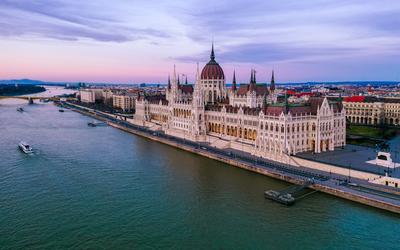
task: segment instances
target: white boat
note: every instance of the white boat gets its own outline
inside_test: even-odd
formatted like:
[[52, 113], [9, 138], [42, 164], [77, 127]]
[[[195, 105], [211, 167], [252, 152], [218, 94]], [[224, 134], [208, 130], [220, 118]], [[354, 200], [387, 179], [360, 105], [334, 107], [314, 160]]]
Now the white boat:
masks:
[[33, 153], [33, 149], [32, 148], [28, 143], [21, 141], [18, 145], [19, 149], [24, 152], [24, 153], [29, 154]]

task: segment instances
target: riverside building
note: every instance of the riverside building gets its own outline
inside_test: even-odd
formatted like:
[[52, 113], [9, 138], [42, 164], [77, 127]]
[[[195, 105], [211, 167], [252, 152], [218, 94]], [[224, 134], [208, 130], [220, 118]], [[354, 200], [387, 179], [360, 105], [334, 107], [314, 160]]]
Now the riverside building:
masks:
[[301, 104], [289, 104], [287, 98], [282, 102], [277, 102], [277, 91], [273, 72], [270, 85], [256, 83], [256, 71], [251, 70], [250, 83], [237, 85], [235, 72], [234, 74], [231, 88], [226, 88], [226, 79], [222, 68], [216, 61], [213, 47], [209, 61], [200, 72], [198, 64], [195, 85], [181, 84], [174, 67], [172, 79], [168, 78], [168, 86], [165, 95], [150, 96], [142, 95], [136, 99], [136, 112], [132, 121], [137, 124], [159, 129], [167, 134], [198, 142], [207, 142], [219, 148], [228, 148], [247, 152], [257, 156], [276, 159], [306, 151], [311, 151], [318, 153], [344, 146], [346, 135], [345, 111], [340, 102], [331, 102], [326, 98], [318, 98], [312, 97], [308, 102]]
[[113, 106], [114, 108], [118, 108], [124, 111], [125, 112], [129, 112], [135, 109], [135, 98], [133, 95], [125, 94], [114, 94], [113, 96], [112, 94]]
[[365, 96], [353, 96], [345, 98], [343, 104], [347, 112], [346, 111], [347, 120], [354, 124], [379, 125], [385, 124], [395, 126], [400, 126], [400, 98], [381, 98]]

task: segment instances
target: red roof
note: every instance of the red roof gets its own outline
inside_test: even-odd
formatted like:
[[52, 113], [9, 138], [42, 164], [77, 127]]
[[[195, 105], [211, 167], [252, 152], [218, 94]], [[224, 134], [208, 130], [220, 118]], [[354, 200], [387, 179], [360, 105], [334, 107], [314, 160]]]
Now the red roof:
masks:
[[350, 97], [345, 97], [344, 100], [346, 102], [364, 102], [365, 100], [365, 96], [352, 96]]
[[305, 96], [311, 96], [314, 94], [310, 92], [302, 92], [295, 95], [298, 97]]
[[189, 93], [189, 94], [193, 93], [193, 87], [192, 85], [188, 85], [184, 84], [186, 85], [179, 85], [179, 89], [183, 92], [181, 93]]
[[[264, 84], [260, 84], [255, 86], [256, 95], [259, 96], [268, 95], [269, 91], [268, 92], [268, 87]], [[250, 84], [240, 84], [240, 85], [237, 92], [238, 95], [246, 95], [249, 90]]]
[[210, 62], [206, 64], [201, 73], [201, 79], [224, 79], [224, 73], [220, 65], [214, 61], [210, 61]]

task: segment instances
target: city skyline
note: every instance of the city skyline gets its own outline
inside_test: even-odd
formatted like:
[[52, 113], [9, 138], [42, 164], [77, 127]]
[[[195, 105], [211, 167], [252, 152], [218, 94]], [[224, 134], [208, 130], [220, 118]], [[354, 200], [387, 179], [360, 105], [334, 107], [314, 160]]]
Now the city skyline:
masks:
[[2, 63], [0, 70], [0, 79], [28, 78], [49, 81], [76, 81], [121, 83], [154, 82], [165, 83], [175, 64], [179, 73], [187, 74], [190, 82], [194, 81], [196, 61], [203, 65], [208, 61], [212, 41], [214, 41], [217, 60], [225, 70], [227, 81], [231, 81], [234, 68], [239, 82], [249, 81], [251, 67], [257, 70], [257, 81], [268, 82], [273, 68], [278, 82], [327, 81], [400, 80], [396, 67], [399, 62], [399, 34], [397, 13], [400, 9], [400, 4], [392, 1], [370, 1], [367, 5], [362, 1], [291, 1], [283, 3], [277, 1], [261, 2], [221, 1], [217, 3], [209, 1], [178, 1], [155, 4], [138, 1], [132, 2], [127, 1], [86, 3], [60, 0], [37, 3], [20, 1], [1, 1], [0, 6], [0, 45], [3, 49]]

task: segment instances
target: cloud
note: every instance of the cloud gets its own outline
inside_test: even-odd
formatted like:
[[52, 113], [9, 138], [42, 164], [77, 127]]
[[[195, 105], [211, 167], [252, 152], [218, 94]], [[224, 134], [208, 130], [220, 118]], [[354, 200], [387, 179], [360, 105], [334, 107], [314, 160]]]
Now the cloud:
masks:
[[[248, 72], [248, 66], [264, 68], [285, 68], [292, 72], [291, 78], [304, 77], [305, 72], [311, 79], [315, 76], [322, 77], [322, 73], [328, 77], [337, 76], [337, 72], [349, 72], [342, 77], [352, 76], [351, 65], [357, 65], [358, 70], [351, 79], [362, 77], [362, 69], [370, 70], [372, 61], [377, 75], [382, 75], [392, 69], [391, 64], [400, 64], [400, 1], [388, 0], [267, 0], [171, 0], [167, 1], [131, 0], [99, 0], [93, 1], [71, 0], [42, 0], [38, 1], [16, 0], [0, 0], [0, 42], [5, 41], [10, 44], [19, 39], [33, 47], [44, 46], [50, 42], [69, 56], [69, 43], [55, 43], [46, 39], [72, 41], [83, 52], [75, 56], [85, 58], [85, 52], [93, 59], [89, 62], [95, 64], [103, 61], [100, 55], [106, 55], [117, 63], [122, 59], [132, 69], [143, 71], [147, 67], [165, 73], [167, 65], [172, 65], [175, 60], [187, 66], [199, 61], [205, 62], [209, 60], [211, 41], [215, 43], [217, 61], [229, 68], [235, 67], [238, 71]], [[104, 67], [110, 68], [111, 61], [103, 62]], [[92, 47], [91, 41], [101, 42]], [[107, 43], [119, 43], [109, 47]], [[304, 64], [305, 71], [298, 66]], [[47, 53], [47, 48], [41, 49]]]
[[79, 4], [78, 2], [57, 0], [52, 1], [48, 0], [40, 1], [11, 1], [5, 0], [0, 3], [0, 36], [15, 36], [30, 35], [65, 40], [77, 40], [85, 38], [105, 42], [121, 42], [151, 38], [166, 38], [170, 35], [160, 30], [146, 27], [136, 27], [115, 15], [109, 15], [113, 11], [107, 8], [100, 10], [96, 6], [88, 4]]
[[210, 41], [214, 39], [217, 50], [217, 56], [220, 62], [244, 63], [259, 64], [296, 62], [303, 63], [317, 63], [323, 61], [331, 61], [361, 57], [372, 54], [380, 55], [400, 54], [399, 38], [400, 22], [398, 15], [400, 11], [400, 2], [385, 0], [380, 1], [342, 0], [319, 0], [285, 1], [272, 0], [268, 1], [256, 1], [222, 0], [217, 2], [199, 1], [197, 8], [182, 10], [180, 17], [186, 25], [188, 37], [197, 43], [205, 44], [204, 51], [172, 58], [182, 62], [192, 62], [201, 59], [208, 58]]

